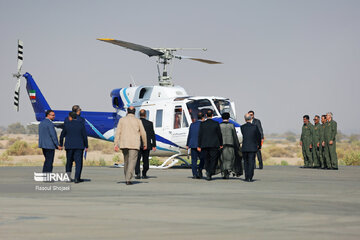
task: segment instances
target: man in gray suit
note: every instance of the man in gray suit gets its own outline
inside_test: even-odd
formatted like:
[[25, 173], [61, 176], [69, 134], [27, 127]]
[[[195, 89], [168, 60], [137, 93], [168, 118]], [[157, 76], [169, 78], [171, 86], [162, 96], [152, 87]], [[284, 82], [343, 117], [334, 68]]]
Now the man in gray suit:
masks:
[[51, 110], [47, 110], [45, 114], [46, 118], [39, 123], [39, 148], [42, 148], [43, 154], [45, 158], [45, 159], [42, 172], [52, 172], [53, 168], [53, 163], [54, 159], [55, 149], [59, 149], [59, 150], [63, 149], [59, 146], [57, 135], [54, 126], [52, 122], [53, 121], [55, 117], [55, 113]]
[[[262, 127], [261, 122], [260, 120], [255, 118], [254, 115], [254, 111], [250, 110], [248, 113], [251, 117], [252, 118], [251, 123], [257, 126], [260, 132], [261, 136], [261, 147], [264, 141], [264, 136]], [[261, 148], [259, 148], [259, 149], [256, 154], [256, 155], [258, 159], [259, 165], [259, 169], [263, 169], [263, 164], [261, 152]], [[254, 168], [256, 168], [256, 160], [255, 163]]]

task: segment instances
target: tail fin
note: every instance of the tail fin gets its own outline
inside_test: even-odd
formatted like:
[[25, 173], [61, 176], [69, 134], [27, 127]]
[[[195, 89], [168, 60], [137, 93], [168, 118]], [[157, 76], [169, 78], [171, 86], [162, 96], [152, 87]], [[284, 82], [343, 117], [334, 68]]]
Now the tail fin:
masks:
[[27, 71], [23, 76], [26, 78], [27, 82], [26, 88], [35, 113], [36, 118], [39, 122], [40, 121], [45, 118], [45, 113], [46, 111], [51, 109], [37, 85], [31, 75]]

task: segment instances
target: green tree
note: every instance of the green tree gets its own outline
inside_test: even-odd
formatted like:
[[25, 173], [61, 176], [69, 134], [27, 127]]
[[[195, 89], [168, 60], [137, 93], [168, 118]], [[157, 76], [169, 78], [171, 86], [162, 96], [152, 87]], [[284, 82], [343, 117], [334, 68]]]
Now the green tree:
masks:
[[288, 131], [284, 133], [284, 137], [285, 137], [287, 141], [294, 142], [296, 142], [296, 134], [290, 131]]
[[349, 141], [350, 143], [355, 142], [359, 140], [360, 140], [360, 135], [358, 134], [351, 134], [349, 137]]
[[21, 123], [17, 122], [17, 123], [10, 124], [7, 129], [7, 132], [11, 134], [24, 134], [26, 133], [26, 129], [25, 128]]
[[26, 128], [28, 134], [38, 134], [38, 125], [32, 124], [30, 126], [29, 124]]
[[1, 136], [6, 133], [6, 128], [2, 126], [0, 126], [0, 136]]
[[343, 140], [344, 139], [348, 137], [339, 130], [337, 131], [336, 140], [339, 142]]

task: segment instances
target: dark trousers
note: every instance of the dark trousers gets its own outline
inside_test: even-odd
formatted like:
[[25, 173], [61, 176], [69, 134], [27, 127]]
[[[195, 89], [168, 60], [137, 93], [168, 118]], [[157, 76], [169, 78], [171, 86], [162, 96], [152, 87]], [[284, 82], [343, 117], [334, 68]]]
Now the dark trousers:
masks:
[[201, 148], [205, 164], [206, 171], [209, 176], [210, 174], [210, 176], [215, 174], [216, 167], [218, 163], [219, 153], [219, 149], [217, 148]]
[[53, 168], [53, 164], [55, 152], [55, 149], [44, 149], [43, 147], [42, 151], [45, 158], [45, 159], [42, 172], [44, 173], [47, 172], [52, 172]]
[[147, 172], [149, 169], [149, 158], [150, 150], [146, 150], [140, 149], [142, 150], [139, 150], [138, 156], [135, 168], [135, 174], [138, 175], [140, 174], [140, 161], [142, 157], [143, 165], [142, 175], [145, 176], [146, 176]]
[[243, 152], [244, 165], [245, 173], [245, 177], [246, 181], [248, 179], [252, 180], [253, 176], [254, 176], [254, 172], [255, 158], [256, 152]]
[[66, 149], [66, 155], [67, 159], [66, 166], [66, 172], [69, 173], [69, 177], [70, 177], [72, 170], [73, 162], [75, 162], [75, 179], [79, 180], [80, 178], [81, 180], [81, 175], [83, 164], [83, 149]]
[[[259, 164], [259, 168], [262, 169], [263, 167], [263, 163], [262, 158], [261, 149], [259, 149], [256, 154]], [[256, 167], [256, 162], [255, 160], [254, 167], [255, 169]]]
[[[198, 170], [200, 173], [204, 167], [204, 159], [201, 152], [198, 151], [197, 148], [191, 148], [191, 157], [192, 173], [194, 177], [198, 176]], [[197, 163], [197, 160], [200, 159], [200, 163], [198, 167]]]

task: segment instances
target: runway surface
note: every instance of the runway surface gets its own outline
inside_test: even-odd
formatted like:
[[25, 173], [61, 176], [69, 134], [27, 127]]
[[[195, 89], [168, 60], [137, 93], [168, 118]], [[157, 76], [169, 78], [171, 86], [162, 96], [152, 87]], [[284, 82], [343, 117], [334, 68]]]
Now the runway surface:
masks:
[[[34, 172], [40, 172], [42, 167], [0, 167], [0, 239], [158, 239], [307, 239], [360, 239], [360, 167], [341, 167], [339, 171], [306, 169], [290, 166], [266, 166], [264, 170], [255, 170], [256, 181], [252, 183], [242, 181], [243, 177], [224, 180], [218, 176], [212, 181], [190, 179], [191, 169], [149, 170], [150, 179], [138, 180], [128, 187], [124, 183], [123, 169], [104, 167], [84, 167], [82, 177], [89, 180], [81, 184], [67, 183], [40, 183], [34, 181]], [[70, 187], [71, 191], [47, 190], [35, 190], [43, 187]], [[64, 168], [56, 167], [53, 172], [63, 172]]]

